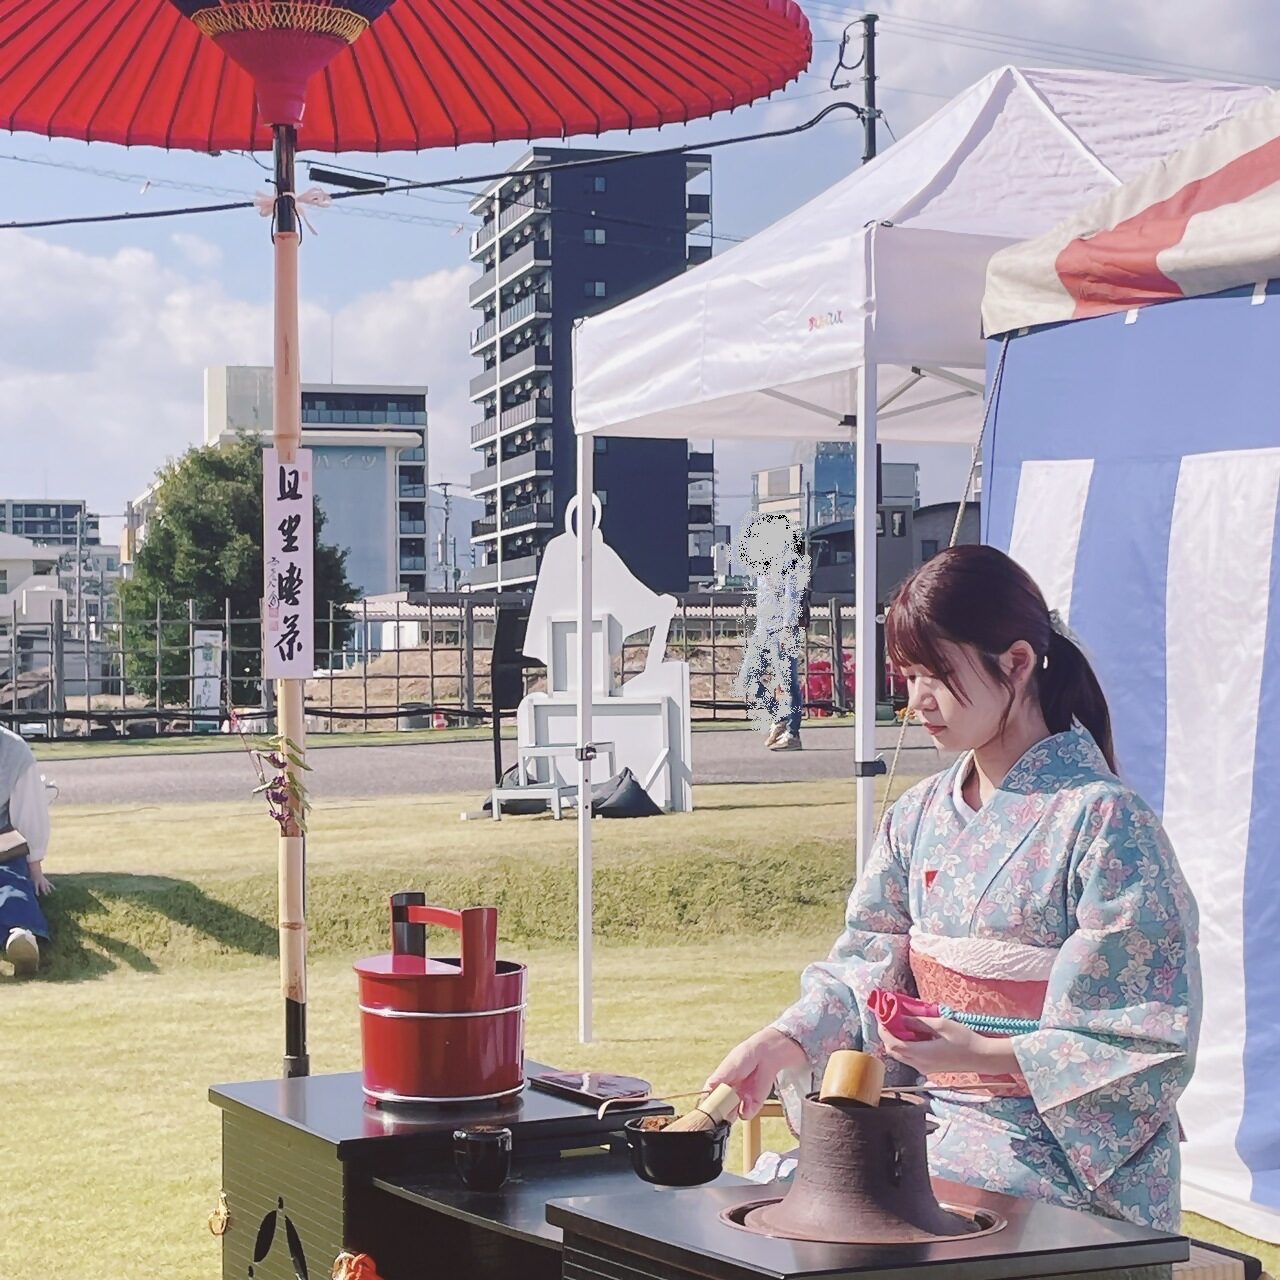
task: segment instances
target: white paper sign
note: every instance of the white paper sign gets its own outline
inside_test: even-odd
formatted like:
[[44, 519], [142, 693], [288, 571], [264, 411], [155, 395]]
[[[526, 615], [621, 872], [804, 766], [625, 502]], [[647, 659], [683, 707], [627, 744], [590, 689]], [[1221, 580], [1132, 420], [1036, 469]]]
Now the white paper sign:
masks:
[[308, 678], [313, 672], [314, 595], [313, 572], [313, 474], [311, 450], [298, 449], [295, 463], [282, 463], [275, 449], [266, 448], [263, 455], [264, 511], [264, 677], [274, 679]]
[[222, 632], [214, 630], [195, 630], [193, 636], [192, 665], [192, 711], [197, 712], [207, 712], [212, 723], [217, 724], [221, 721], [222, 655]]

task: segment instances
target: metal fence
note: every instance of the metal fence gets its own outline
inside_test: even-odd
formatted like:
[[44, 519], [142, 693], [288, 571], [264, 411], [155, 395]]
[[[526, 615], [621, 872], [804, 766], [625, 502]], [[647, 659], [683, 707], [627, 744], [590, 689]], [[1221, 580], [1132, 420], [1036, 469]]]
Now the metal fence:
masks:
[[[234, 617], [229, 604], [215, 617], [201, 617], [192, 603], [182, 615], [79, 623], [65, 620], [56, 601], [48, 622], [0, 627], [0, 720], [30, 735], [54, 738], [129, 736], [227, 731], [231, 708], [254, 732], [266, 728], [273, 719], [273, 687], [260, 679], [261, 623], [258, 617]], [[437, 594], [413, 602], [365, 602], [348, 611], [331, 610], [315, 624], [317, 667], [305, 690], [310, 733], [374, 732], [489, 723], [491, 714], [490, 672], [496, 613], [493, 597]], [[736, 592], [681, 597], [668, 634], [666, 656], [689, 663], [694, 719], [743, 720], [748, 711], [734, 687], [755, 622], [754, 597]], [[801, 665], [802, 684], [809, 715], [841, 713], [852, 705], [852, 602], [844, 598], [813, 603]], [[221, 645], [218, 707], [202, 706], [197, 696], [197, 632], [217, 632]], [[616, 684], [643, 669], [651, 634], [629, 635], [613, 667]], [[525, 692], [545, 688], [545, 672], [540, 667], [525, 672]]]

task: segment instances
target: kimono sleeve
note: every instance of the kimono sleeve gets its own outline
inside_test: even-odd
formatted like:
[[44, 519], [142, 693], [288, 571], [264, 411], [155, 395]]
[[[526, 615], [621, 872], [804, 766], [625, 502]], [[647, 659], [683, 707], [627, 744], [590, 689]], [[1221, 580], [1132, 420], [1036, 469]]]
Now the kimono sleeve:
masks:
[[1093, 1192], [1137, 1155], [1166, 1126], [1176, 1124], [1175, 1104], [1192, 1073], [1201, 1009], [1196, 906], [1157, 818], [1135, 795], [1113, 794], [1099, 802], [1083, 823], [1071, 879], [1076, 929], [1065, 940], [1051, 972], [1039, 1030], [1011, 1041], [1038, 1110], [1081, 1184]]
[[911, 1070], [888, 1058], [879, 1041], [874, 1019], [864, 1017], [866, 998], [877, 986], [912, 993], [916, 992], [909, 964], [909, 872], [912, 842], [920, 817], [924, 784], [901, 797], [885, 819], [866, 867], [847, 903], [845, 927], [826, 960], [809, 965], [801, 976], [801, 997], [772, 1024], [804, 1049], [809, 1061], [808, 1070], [782, 1073], [777, 1086], [793, 1130], [798, 1130], [800, 1100], [818, 1086], [831, 1053], [843, 1049], [863, 1049], [884, 1059], [891, 1079]]

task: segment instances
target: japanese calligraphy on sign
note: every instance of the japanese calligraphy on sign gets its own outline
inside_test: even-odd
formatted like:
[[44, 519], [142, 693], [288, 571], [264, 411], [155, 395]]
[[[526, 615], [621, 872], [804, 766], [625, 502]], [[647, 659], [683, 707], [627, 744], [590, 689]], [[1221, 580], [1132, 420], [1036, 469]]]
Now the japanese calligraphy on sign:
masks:
[[313, 644], [314, 597], [313, 549], [314, 545], [312, 451], [300, 448], [293, 463], [282, 462], [275, 448], [264, 449], [263, 495], [264, 525], [264, 676], [275, 679], [309, 678], [315, 667]]

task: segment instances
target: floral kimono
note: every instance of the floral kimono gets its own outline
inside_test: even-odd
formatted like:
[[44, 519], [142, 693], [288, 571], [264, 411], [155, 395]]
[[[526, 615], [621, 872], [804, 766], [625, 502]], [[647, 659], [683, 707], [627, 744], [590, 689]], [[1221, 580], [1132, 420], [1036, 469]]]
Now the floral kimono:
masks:
[[1195, 904], [1157, 817], [1110, 772], [1092, 737], [1078, 729], [1048, 737], [1026, 752], [980, 812], [966, 810], [959, 785], [972, 757], [912, 788], [892, 808], [847, 907], [846, 928], [827, 960], [805, 969], [800, 1000], [774, 1024], [807, 1051], [811, 1072], [785, 1073], [778, 1083], [793, 1128], [797, 1128], [800, 1096], [815, 1089], [832, 1051], [856, 1047], [886, 1059], [890, 1083], [912, 1083], [917, 1073], [888, 1057], [866, 1003], [874, 989], [904, 992], [960, 1010], [1039, 1020], [1039, 1029], [1011, 1038], [1020, 1073], [1011, 1077], [939, 1077], [942, 1085], [992, 1081], [991, 1093], [939, 1088], [929, 1096], [938, 1125], [930, 1138], [930, 1167], [938, 1177], [1175, 1231], [1179, 1221], [1179, 1126], [1174, 1106], [1192, 1073], [1201, 1007]]

